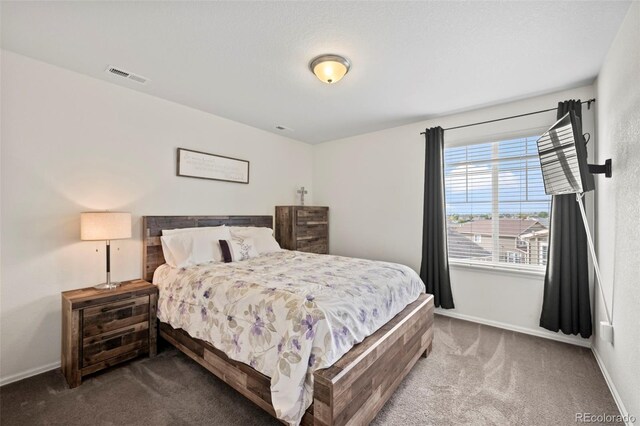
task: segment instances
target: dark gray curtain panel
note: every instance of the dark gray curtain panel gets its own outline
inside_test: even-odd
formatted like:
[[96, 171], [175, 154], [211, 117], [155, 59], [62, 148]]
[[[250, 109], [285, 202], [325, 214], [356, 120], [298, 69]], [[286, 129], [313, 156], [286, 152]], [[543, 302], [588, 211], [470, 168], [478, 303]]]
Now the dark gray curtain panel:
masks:
[[[592, 323], [589, 290], [588, 255], [588, 245], [586, 233], [575, 194], [552, 196], [548, 258], [545, 277], [543, 304], [539, 326], [555, 332], [560, 330], [566, 334], [572, 334], [587, 338], [592, 335]], [[581, 120], [581, 100], [569, 100], [558, 104], [557, 118], [559, 119], [572, 109]]]
[[449, 270], [447, 240], [443, 165], [444, 161], [444, 144], [443, 139], [444, 131], [440, 126], [426, 130], [424, 195], [422, 257], [420, 276], [425, 284], [427, 293], [433, 294], [435, 306], [450, 309], [454, 308], [454, 304], [451, 290]]

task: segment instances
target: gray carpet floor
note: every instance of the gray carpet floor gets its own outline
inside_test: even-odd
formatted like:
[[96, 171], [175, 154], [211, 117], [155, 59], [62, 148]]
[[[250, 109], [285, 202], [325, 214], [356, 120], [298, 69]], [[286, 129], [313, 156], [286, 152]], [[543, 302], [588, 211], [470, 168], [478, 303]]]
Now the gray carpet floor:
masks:
[[[591, 351], [584, 348], [436, 315], [434, 345], [430, 358], [420, 360], [373, 422], [377, 425], [445, 425], [453, 424], [506, 425], [518, 424], [537, 425], [575, 424], [575, 415], [580, 412], [615, 414], [619, 413]], [[3, 426], [18, 425], [275, 425], [279, 424], [200, 366], [172, 348], [164, 347], [155, 359], [141, 359], [94, 376], [75, 389], [68, 389], [60, 370], [44, 373], [0, 388], [0, 422]]]

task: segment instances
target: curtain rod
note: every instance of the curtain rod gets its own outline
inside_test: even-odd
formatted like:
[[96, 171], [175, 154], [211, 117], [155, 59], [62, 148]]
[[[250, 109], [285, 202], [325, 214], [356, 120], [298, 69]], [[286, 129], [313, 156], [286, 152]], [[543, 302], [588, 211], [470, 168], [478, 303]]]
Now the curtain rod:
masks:
[[[468, 124], [442, 129], [445, 131], [463, 128], [495, 122], [517, 118], [557, 110], [557, 106], [556, 108], [552, 108], [521, 114], [490, 120]], [[589, 110], [592, 103], [596, 102], [595, 97], [586, 101], [582, 101], [581, 104], [587, 103]], [[426, 132], [419, 133], [422, 135], [426, 134]]]

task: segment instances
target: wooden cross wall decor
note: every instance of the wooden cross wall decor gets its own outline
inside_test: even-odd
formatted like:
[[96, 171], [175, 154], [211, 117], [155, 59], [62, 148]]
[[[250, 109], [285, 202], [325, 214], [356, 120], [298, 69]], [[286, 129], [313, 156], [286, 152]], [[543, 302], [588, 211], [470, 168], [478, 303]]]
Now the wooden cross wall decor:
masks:
[[304, 197], [308, 192], [303, 185], [298, 191], [297, 189], [297, 193], [300, 194], [300, 200], [301, 206], [304, 206]]

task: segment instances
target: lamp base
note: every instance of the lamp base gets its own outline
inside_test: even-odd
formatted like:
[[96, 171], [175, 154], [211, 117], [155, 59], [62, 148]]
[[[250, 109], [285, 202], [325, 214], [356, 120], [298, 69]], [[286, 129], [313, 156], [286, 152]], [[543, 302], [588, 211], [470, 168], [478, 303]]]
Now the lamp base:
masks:
[[110, 290], [115, 289], [120, 286], [121, 283], [117, 282], [107, 282], [94, 286], [95, 289]]

